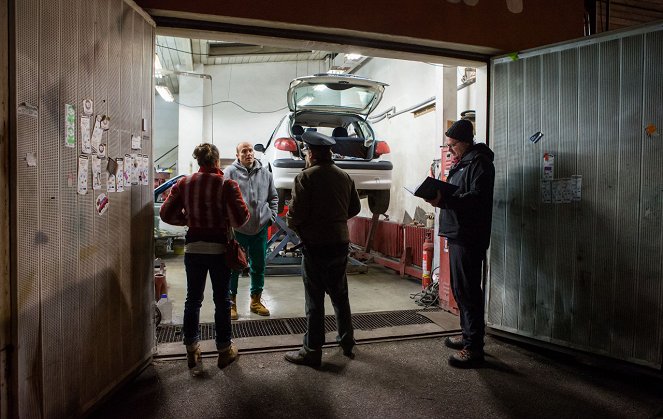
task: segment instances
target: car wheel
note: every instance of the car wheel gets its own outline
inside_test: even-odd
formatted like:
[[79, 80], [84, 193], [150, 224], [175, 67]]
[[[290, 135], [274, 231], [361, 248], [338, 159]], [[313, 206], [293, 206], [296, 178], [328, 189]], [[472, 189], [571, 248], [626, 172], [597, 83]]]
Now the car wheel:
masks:
[[370, 211], [375, 214], [384, 214], [388, 210], [390, 199], [390, 190], [379, 190], [377, 191], [372, 191], [368, 192], [368, 202]]
[[278, 201], [278, 214], [282, 213], [284, 209], [284, 207], [287, 203], [287, 201], [291, 199], [291, 190], [287, 189], [277, 189]]

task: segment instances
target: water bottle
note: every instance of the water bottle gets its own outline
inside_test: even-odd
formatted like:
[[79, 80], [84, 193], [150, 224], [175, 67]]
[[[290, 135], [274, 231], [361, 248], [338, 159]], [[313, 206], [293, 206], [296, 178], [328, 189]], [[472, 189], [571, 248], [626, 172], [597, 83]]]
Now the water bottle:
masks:
[[167, 294], [161, 294], [161, 298], [157, 304], [158, 307], [161, 313], [161, 323], [166, 324], [172, 324], [172, 309], [173, 311], [172, 301], [169, 300]]

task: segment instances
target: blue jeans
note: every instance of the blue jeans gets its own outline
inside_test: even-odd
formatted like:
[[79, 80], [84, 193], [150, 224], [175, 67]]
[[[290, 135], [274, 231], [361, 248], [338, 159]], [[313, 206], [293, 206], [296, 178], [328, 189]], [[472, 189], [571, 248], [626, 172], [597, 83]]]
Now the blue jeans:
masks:
[[[255, 235], [246, 235], [235, 231], [236, 241], [246, 250], [250, 271], [250, 295], [256, 295], [262, 293], [264, 286], [264, 277], [266, 262], [267, 236], [268, 226], [265, 226], [262, 230]], [[237, 293], [240, 271], [231, 271], [230, 294], [235, 296]]]
[[307, 321], [307, 331], [304, 337], [304, 350], [309, 351], [320, 351], [325, 341], [325, 310], [324, 305], [325, 293], [329, 294], [335, 313], [338, 332], [336, 341], [346, 350], [351, 350], [355, 344], [354, 338], [349, 299], [346, 271], [348, 259], [348, 244], [335, 244], [326, 246], [307, 246], [303, 247], [302, 271], [305, 293], [305, 306]]
[[200, 340], [199, 328], [200, 308], [202, 304], [208, 271], [211, 280], [213, 291], [213, 298], [215, 306], [216, 346], [220, 348], [227, 346], [231, 341], [232, 335], [230, 313], [230, 304], [228, 300], [228, 289], [230, 270], [226, 265], [222, 254], [206, 254], [186, 253], [184, 258], [187, 280], [187, 294], [185, 303], [183, 325], [184, 345], [192, 345]]
[[484, 315], [484, 292], [482, 288], [482, 265], [487, 251], [483, 248], [455, 243], [450, 241], [449, 246], [450, 268], [450, 280], [453, 295], [458, 305], [460, 313], [460, 323], [462, 331], [463, 341], [465, 348], [478, 351], [483, 351], [485, 330]]

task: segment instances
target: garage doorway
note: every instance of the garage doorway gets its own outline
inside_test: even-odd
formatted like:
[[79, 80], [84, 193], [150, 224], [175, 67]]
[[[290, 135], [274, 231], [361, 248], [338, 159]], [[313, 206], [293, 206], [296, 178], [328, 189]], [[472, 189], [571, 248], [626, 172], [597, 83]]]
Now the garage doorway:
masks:
[[[384, 156], [393, 165], [387, 210], [380, 211], [379, 220], [396, 231], [411, 226], [432, 232], [436, 231], [430, 220], [433, 208], [403, 189], [418, 183], [428, 174], [439, 175], [442, 170], [440, 165], [442, 136], [449, 122], [458, 119], [462, 111], [473, 111], [479, 142], [486, 138], [487, 73], [484, 63], [459, 63], [457, 59], [434, 58], [429, 61], [413, 61], [411, 55], [392, 53], [363, 55], [361, 49], [347, 46], [319, 49], [311, 47], [312, 42], [275, 41], [272, 37], [260, 45], [254, 37], [240, 38], [208, 33], [203, 37], [197, 32], [194, 39], [158, 34], [155, 47], [154, 155], [155, 187], [198, 169], [190, 154], [199, 142], [211, 141], [219, 148], [223, 165], [233, 164], [236, 143], [244, 141], [267, 146], [275, 140], [279, 127], [288, 116], [287, 90], [292, 79], [326, 73], [358, 76], [388, 84], [381, 101], [365, 120], [371, 126], [376, 139], [389, 144], [389, 153]], [[440, 333], [458, 328], [457, 319], [437, 306], [438, 288], [430, 288], [424, 292], [416, 272], [421, 270], [421, 242], [414, 247], [419, 253], [408, 263], [415, 274], [401, 276], [395, 269], [374, 262], [380, 258], [399, 262], [406, 244], [399, 235], [386, 233], [372, 251], [378, 258], [369, 257], [350, 267], [349, 282], [351, 307], [359, 330], [356, 338], [377, 339], [382, 337]], [[272, 313], [268, 318], [249, 312], [249, 277], [240, 276], [237, 298], [239, 319], [232, 324], [241, 349], [300, 345], [304, 313], [304, 293], [300, 274], [266, 275], [263, 301]], [[183, 350], [180, 333], [186, 289], [182, 250], [182, 232], [171, 228], [158, 219], [158, 206], [167, 194], [155, 196], [155, 232], [158, 270], [165, 265], [168, 303], [159, 302], [163, 314], [162, 323], [157, 330], [159, 355], [178, 354]], [[201, 336], [213, 339], [213, 305], [209, 283], [201, 311]], [[373, 214], [367, 198], [362, 200], [362, 211], [357, 218], [365, 225], [370, 225]], [[355, 234], [354, 247], [360, 253], [366, 248], [365, 236]], [[433, 279], [438, 275], [440, 243], [436, 243]], [[335, 330], [333, 316], [328, 316], [329, 330]], [[327, 298], [326, 313], [334, 315]], [[262, 160], [266, 156], [257, 152], [256, 157]]]

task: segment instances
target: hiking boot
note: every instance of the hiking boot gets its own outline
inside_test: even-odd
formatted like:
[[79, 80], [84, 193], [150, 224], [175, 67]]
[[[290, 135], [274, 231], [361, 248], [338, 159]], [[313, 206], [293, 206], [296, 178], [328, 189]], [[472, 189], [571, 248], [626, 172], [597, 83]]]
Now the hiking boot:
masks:
[[466, 348], [454, 354], [450, 357], [448, 362], [451, 366], [459, 368], [474, 368], [482, 364], [484, 360], [484, 352], [479, 350], [473, 350]]
[[263, 304], [261, 300], [261, 294], [256, 294], [252, 295], [251, 294], [250, 311], [262, 316], [269, 316], [270, 312]]
[[194, 344], [186, 346], [187, 354], [187, 361], [188, 367], [193, 375], [197, 375], [203, 372], [202, 357], [198, 341]]
[[454, 336], [446, 337], [444, 340], [444, 344], [445, 346], [453, 349], [460, 350], [464, 349], [464, 344], [462, 335], [458, 335], [460, 336]]
[[230, 314], [231, 320], [236, 320], [238, 319], [238, 315], [236, 303], [236, 295], [231, 295], [231, 301]]
[[238, 355], [238, 350], [236, 346], [231, 342], [227, 347], [218, 350], [218, 358], [217, 365], [219, 369], [222, 369], [237, 359]]
[[299, 349], [301, 350], [288, 352], [285, 355], [285, 360], [292, 363], [299, 365], [303, 365], [312, 367], [317, 368], [321, 366], [321, 359], [322, 351], [312, 351], [308, 352], [303, 348]]

